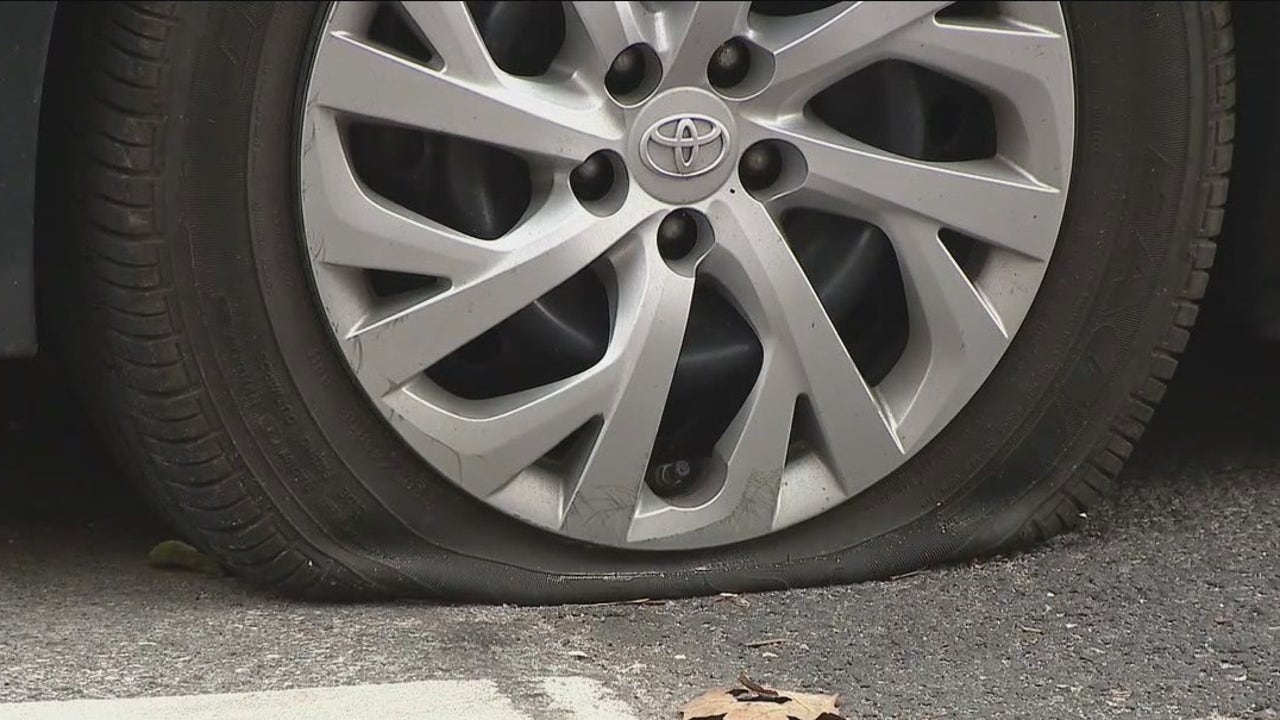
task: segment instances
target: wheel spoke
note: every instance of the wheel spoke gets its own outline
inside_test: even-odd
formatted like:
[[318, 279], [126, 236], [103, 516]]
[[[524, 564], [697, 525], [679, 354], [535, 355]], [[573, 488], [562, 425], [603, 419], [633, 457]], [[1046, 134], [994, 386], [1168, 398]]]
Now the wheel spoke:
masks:
[[357, 371], [369, 372], [395, 386], [427, 368], [581, 271], [640, 222], [648, 211], [635, 204], [625, 206], [611, 217], [601, 219], [568, 202], [551, 201], [502, 240], [511, 247], [494, 266], [472, 281], [459, 284], [427, 300], [383, 317], [370, 318], [347, 334], [346, 342], [352, 345], [351, 353], [358, 359]]
[[331, 117], [317, 117], [312, 128], [314, 140], [304, 148], [302, 162], [310, 182], [302, 189], [304, 200], [313, 195], [320, 200], [311, 204], [314, 211], [307, 217], [307, 231], [312, 239], [313, 254], [317, 261], [341, 266], [402, 272], [442, 277], [461, 282], [494, 265], [501, 255], [499, 243], [477, 240], [371, 196], [361, 187], [347, 160], [337, 128]]
[[311, 83], [314, 105], [363, 117], [465, 138], [537, 156], [578, 162], [597, 150], [617, 146], [622, 130], [600, 104], [571, 103], [567, 92], [531, 81], [504, 77], [501, 82], [480, 83], [434, 70], [392, 54], [345, 33], [329, 33], [324, 40], [324, 51], [318, 54]]
[[1007, 22], [993, 25], [950, 24], [931, 21], [918, 23], [889, 40], [885, 51], [892, 56], [920, 64], [978, 87], [992, 100], [996, 111], [1002, 155], [1013, 158], [1044, 181], [1059, 187], [1066, 183], [1070, 168], [1063, 155], [1072, 143], [1070, 124], [1061, 121], [1073, 115], [1071, 66], [1068, 47], [1059, 34], [1044, 29]]
[[[614, 263], [618, 277], [618, 327], [610, 349], [619, 388], [611, 411], [606, 414], [598, 438], [587, 459], [567, 507], [562, 529], [614, 543], [626, 543], [639, 492], [647, 469], [684, 336], [695, 279], [670, 271], [652, 244], [633, 243], [615, 254]], [[656, 231], [656, 223], [652, 223], [643, 240]]]
[[589, 68], [591, 75], [602, 78], [615, 57], [624, 49], [634, 44], [644, 42], [653, 44], [654, 40], [654, 14], [639, 2], [604, 2], [597, 0], [579, 0], [568, 4], [568, 8], [581, 24], [587, 40], [595, 51], [595, 63]]
[[707, 84], [707, 66], [715, 50], [723, 43], [745, 29], [749, 2], [726, 1], [704, 1], [678, 5], [670, 9], [667, 27], [670, 43], [659, 48], [664, 67], [664, 76], [659, 89], [686, 85], [702, 86]]
[[735, 524], [749, 523], [757, 533], [772, 529], [792, 427], [797, 394], [789, 377], [791, 370], [783, 365], [788, 361], [785, 355], [775, 353], [766, 359], [753, 392], [718, 444], [717, 453], [725, 462], [725, 490], [717, 501], [731, 507]]
[[582, 374], [542, 388], [491, 400], [459, 402], [425, 383], [405, 387], [386, 396], [385, 401], [397, 415], [392, 421], [409, 425], [411, 442], [438, 471], [480, 497], [487, 497], [535, 462], [604, 408], [609, 398], [605, 374], [597, 367]]
[[859, 492], [901, 461], [902, 453], [889, 422], [863, 378], [799, 264], [766, 210], [754, 201], [714, 202], [709, 215], [717, 233], [717, 245], [707, 260], [707, 271], [717, 278], [739, 303], [772, 353], [777, 352], [776, 372], [793, 374], [793, 398], [801, 393], [808, 397], [833, 468], [850, 494]]
[[779, 367], [778, 361], [789, 362], [784, 354], [770, 353], [765, 356], [760, 375], [752, 392], [715, 447], [717, 460], [707, 472], [709, 482], [722, 482], [722, 489], [708, 503], [693, 507], [674, 506], [650, 496], [634, 520], [629, 539], [633, 542], [696, 542], [700, 544], [714, 544], [745, 535], [750, 536], [765, 533], [771, 529], [777, 508], [796, 398], [794, 375], [789, 369]]
[[446, 72], [452, 76], [483, 82], [495, 79], [497, 70], [483, 41], [465, 2], [410, 1], [401, 3], [406, 15], [416, 27], [418, 34], [428, 43], [443, 65]]
[[910, 337], [900, 364], [885, 382], [883, 390], [898, 420], [898, 435], [904, 446], [912, 448], [941, 428], [976, 390], [1008, 345], [1009, 337], [1001, 322], [952, 257], [938, 237], [937, 228], [917, 218], [899, 215], [886, 223], [884, 229], [893, 242], [906, 291]]
[[933, 14], [950, 2], [856, 2], [837, 5], [820, 12], [777, 18], [765, 18], [754, 27], [748, 37], [774, 56], [774, 72], [770, 87], [751, 103], [755, 108], [766, 108], [774, 115], [797, 110], [814, 94], [855, 71], [885, 57], [887, 40], [902, 29], [932, 18]]
[[934, 163], [901, 157], [854, 141], [812, 121], [802, 120], [795, 123], [774, 125], [758, 131], [761, 136], [781, 137], [795, 145], [805, 158], [809, 173], [799, 194], [833, 211], [846, 213], [873, 223], [885, 215], [905, 211], [927, 218], [939, 225], [1041, 261], [1049, 259], [1057, 233], [1048, 229], [1061, 211], [1060, 191], [1032, 180], [1001, 158], [949, 163]]

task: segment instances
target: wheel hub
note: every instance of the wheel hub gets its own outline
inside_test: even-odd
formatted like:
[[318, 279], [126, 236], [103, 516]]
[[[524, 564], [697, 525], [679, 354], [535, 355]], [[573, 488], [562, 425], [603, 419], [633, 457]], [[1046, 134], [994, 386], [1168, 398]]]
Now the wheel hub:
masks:
[[733, 114], [723, 101], [709, 92], [694, 88], [676, 88], [663, 93], [649, 101], [629, 124], [627, 163], [642, 188], [655, 198], [671, 204], [691, 204], [703, 199], [723, 187], [733, 174], [733, 163], [730, 159], [736, 154], [736, 124]]

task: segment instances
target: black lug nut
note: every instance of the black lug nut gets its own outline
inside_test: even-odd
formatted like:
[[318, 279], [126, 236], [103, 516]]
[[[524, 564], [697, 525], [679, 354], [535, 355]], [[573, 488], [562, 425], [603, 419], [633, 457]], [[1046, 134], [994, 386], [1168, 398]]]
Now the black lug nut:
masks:
[[749, 190], [755, 191], [764, 189], [776, 182], [782, 171], [782, 154], [776, 143], [765, 141], [752, 145], [743, 153], [739, 165], [740, 178], [744, 186]]
[[581, 201], [590, 202], [598, 201], [607, 195], [615, 180], [615, 172], [613, 164], [607, 155], [601, 151], [590, 156], [570, 173], [570, 182], [571, 188], [575, 194]]
[[697, 242], [698, 230], [697, 222], [692, 213], [686, 210], [675, 210], [667, 215], [660, 223], [657, 232], [657, 240], [660, 254], [667, 260], [676, 260], [688, 255], [693, 249]]
[[606, 88], [614, 97], [627, 95], [634, 92], [640, 88], [644, 81], [645, 75], [645, 54], [640, 45], [631, 45], [617, 55], [606, 74], [605, 81]]
[[679, 460], [674, 462], [664, 463], [654, 466], [649, 475], [648, 484], [654, 494], [664, 498], [674, 497], [687, 491], [695, 480], [695, 469], [692, 463], [686, 460]]
[[707, 68], [708, 78], [712, 85], [721, 89], [731, 88], [741, 83], [746, 77], [750, 69], [750, 52], [746, 43], [738, 38], [733, 38], [720, 45], [713, 54]]

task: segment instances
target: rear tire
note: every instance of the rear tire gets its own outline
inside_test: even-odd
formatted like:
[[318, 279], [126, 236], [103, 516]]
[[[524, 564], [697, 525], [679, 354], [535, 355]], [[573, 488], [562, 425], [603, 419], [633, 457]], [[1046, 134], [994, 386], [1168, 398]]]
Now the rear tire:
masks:
[[654, 553], [603, 548], [565, 539], [501, 514], [443, 480], [405, 445], [357, 389], [317, 309], [295, 213], [297, 95], [319, 11], [303, 3], [112, 3], [77, 9], [88, 35], [79, 61], [54, 73], [61, 81], [83, 80], [77, 99], [83, 129], [56, 140], [71, 143], [68, 249], [77, 269], [70, 340], [93, 411], [110, 427], [109, 442], [152, 500], [181, 531], [248, 580], [294, 596], [364, 598], [413, 595], [502, 602], [546, 603], [773, 589], [878, 578], [1023, 545], [1064, 531], [1106, 492], [1154, 412], [1194, 323], [1221, 225], [1232, 149], [1233, 62], [1228, 4], [1087, 4], [1067, 8], [1077, 78], [1077, 160], [1057, 250], [1032, 310], [991, 378], [946, 430], [890, 477], [824, 515], [758, 540], [695, 551]]

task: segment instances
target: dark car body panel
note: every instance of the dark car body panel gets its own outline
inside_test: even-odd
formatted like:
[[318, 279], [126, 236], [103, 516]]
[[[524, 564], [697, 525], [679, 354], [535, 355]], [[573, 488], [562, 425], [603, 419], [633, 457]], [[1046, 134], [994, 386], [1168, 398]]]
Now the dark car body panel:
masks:
[[31, 355], [36, 351], [33, 248], [38, 126], [44, 73], [56, 7], [54, 2], [14, 2], [0, 4], [0, 357]]

